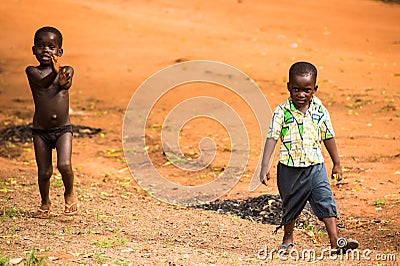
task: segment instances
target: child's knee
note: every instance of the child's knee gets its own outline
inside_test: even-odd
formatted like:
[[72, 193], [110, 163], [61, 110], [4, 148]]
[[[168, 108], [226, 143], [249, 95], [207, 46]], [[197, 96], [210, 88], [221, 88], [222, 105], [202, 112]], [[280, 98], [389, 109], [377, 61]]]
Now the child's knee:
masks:
[[68, 175], [72, 174], [72, 167], [70, 163], [59, 163], [57, 166], [57, 167], [59, 171], [62, 175]]
[[53, 171], [54, 170], [50, 167], [51, 168], [43, 169], [39, 169], [38, 172], [38, 176], [39, 180], [47, 180], [51, 178]]

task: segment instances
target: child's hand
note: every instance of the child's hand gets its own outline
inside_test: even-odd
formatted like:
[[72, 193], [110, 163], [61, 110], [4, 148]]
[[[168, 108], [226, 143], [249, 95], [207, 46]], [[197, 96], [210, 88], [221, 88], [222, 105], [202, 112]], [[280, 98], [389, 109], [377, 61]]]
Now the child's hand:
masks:
[[266, 186], [267, 186], [267, 183], [266, 183], [270, 178], [270, 174], [269, 171], [266, 175], [263, 173], [260, 174], [260, 182]]
[[62, 67], [59, 76], [59, 85], [62, 87], [66, 86], [71, 80], [71, 73], [70, 69], [66, 68], [67, 67]]
[[334, 166], [334, 168], [332, 170], [332, 174], [331, 178], [337, 181], [341, 181], [342, 179], [342, 172], [340, 166]]
[[52, 66], [55, 72], [58, 73], [59, 73], [60, 69], [60, 65], [58, 61], [59, 57], [57, 55], [53, 55], [51, 56], [52, 62]]

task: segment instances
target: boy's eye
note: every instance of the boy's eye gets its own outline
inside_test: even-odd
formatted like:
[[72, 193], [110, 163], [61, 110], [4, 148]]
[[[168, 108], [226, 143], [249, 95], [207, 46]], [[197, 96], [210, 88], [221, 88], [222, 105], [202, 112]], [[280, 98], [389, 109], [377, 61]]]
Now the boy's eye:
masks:
[[297, 93], [301, 91], [304, 91], [306, 93], [310, 93], [311, 91], [311, 89], [309, 88], [302, 89], [298, 88], [293, 88], [293, 92]]

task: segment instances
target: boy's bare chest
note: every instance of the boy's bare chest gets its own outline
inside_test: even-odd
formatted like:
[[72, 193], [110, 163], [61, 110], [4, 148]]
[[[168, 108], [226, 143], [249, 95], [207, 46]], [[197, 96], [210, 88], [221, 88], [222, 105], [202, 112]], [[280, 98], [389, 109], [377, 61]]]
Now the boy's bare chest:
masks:
[[52, 71], [53, 70], [49, 68], [45, 68], [43, 69], [37, 68], [37, 71], [42, 78], [43, 78], [49, 75]]
[[33, 90], [32, 91], [34, 98], [36, 98], [38, 100], [53, 100], [58, 98], [62, 98], [66, 96], [67, 92], [66, 90], [60, 90], [58, 86], [54, 86], [53, 84], [47, 88], [36, 88]]

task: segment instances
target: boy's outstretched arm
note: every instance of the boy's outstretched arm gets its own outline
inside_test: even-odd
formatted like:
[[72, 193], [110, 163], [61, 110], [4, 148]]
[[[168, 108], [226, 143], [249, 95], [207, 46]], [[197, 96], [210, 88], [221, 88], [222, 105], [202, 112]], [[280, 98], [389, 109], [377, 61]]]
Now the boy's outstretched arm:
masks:
[[71, 67], [62, 67], [59, 76], [59, 85], [60, 85], [62, 89], [68, 90], [71, 87], [72, 83], [72, 79], [74, 72], [73, 68]]
[[342, 179], [342, 172], [341, 168], [339, 155], [337, 149], [336, 143], [334, 138], [330, 138], [323, 141], [326, 148], [330, 156], [333, 163], [332, 174], [332, 179], [336, 173], [338, 175], [337, 179], [340, 180]]
[[262, 162], [260, 174], [260, 180], [262, 184], [266, 185], [266, 181], [265, 179], [269, 180], [270, 178], [269, 171], [269, 167], [272, 162], [272, 158], [275, 148], [277, 142], [278, 141], [272, 138], [267, 138], [264, 149]]
[[56, 78], [57, 74], [56, 72], [52, 71], [48, 74], [46, 76], [42, 74], [42, 73], [37, 67], [29, 66], [25, 70], [30, 84], [36, 86], [34, 87], [39, 87], [46, 88], [50, 86], [54, 80]]
[[51, 59], [52, 59], [52, 68], [54, 72], [59, 73], [59, 85], [60, 85], [62, 89], [68, 90], [71, 87], [72, 83], [72, 77], [74, 73], [74, 72], [73, 68], [68, 66], [62, 67], [60, 65], [59, 60], [59, 56], [53, 55]]

